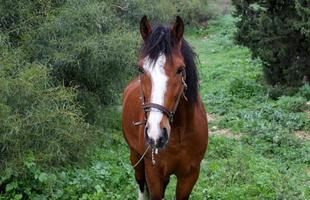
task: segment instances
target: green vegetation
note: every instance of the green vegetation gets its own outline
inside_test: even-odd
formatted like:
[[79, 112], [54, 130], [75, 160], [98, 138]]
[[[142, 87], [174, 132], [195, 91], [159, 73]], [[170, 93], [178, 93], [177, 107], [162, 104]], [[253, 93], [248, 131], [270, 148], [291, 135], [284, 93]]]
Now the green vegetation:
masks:
[[[307, 135], [310, 131], [310, 120], [305, 111], [308, 109], [305, 103], [310, 100], [308, 95], [310, 86], [305, 85], [293, 96], [282, 96], [277, 100], [270, 99], [270, 91], [262, 77], [262, 61], [251, 59], [251, 54], [247, 48], [235, 45], [233, 41], [233, 35], [236, 30], [234, 26], [235, 19], [229, 15], [210, 22], [210, 28], [205, 31], [199, 31], [190, 36], [191, 43], [197, 50], [200, 60], [201, 93], [208, 113], [215, 114], [217, 120], [211, 122], [210, 130], [216, 134], [211, 137], [209, 149], [204, 162], [201, 176], [192, 197], [198, 199], [307, 199], [310, 194], [309, 180], [310, 146], [309, 140], [296, 137], [295, 132], [302, 131]], [[223, 129], [230, 129], [233, 136], [217, 136], [217, 132]]]
[[[156, 21], [169, 21], [173, 15], [182, 12], [189, 24], [196, 25], [213, 16], [208, 22], [208, 28], [187, 28], [187, 38], [199, 55], [200, 91], [207, 110], [215, 119], [210, 122], [210, 139], [209, 148], [202, 165], [201, 174], [190, 199], [307, 199], [310, 195], [310, 146], [309, 135], [310, 129], [309, 108], [306, 104], [310, 99], [310, 85], [305, 85], [293, 93], [283, 92], [284, 87], [280, 86], [270, 89], [263, 79], [263, 62], [258, 59], [252, 59], [249, 49], [234, 44], [233, 39], [236, 29], [234, 24], [237, 20], [229, 15], [222, 15], [230, 10], [228, 1], [223, 0], [218, 4], [213, 1], [180, 1], [178, 10], [171, 4], [175, 1], [161, 1], [157, 4], [150, 4], [149, 0], [111, 1], [84, 0], [80, 1], [43, 1], [39, 0], [29, 4], [22, 1], [13, 1], [0, 4], [0, 144], [0, 199], [79, 199], [83, 200], [110, 199], [137, 199], [137, 189], [129, 159], [129, 152], [121, 131], [119, 97], [123, 86], [134, 74], [138, 42], [137, 23], [144, 12]], [[173, 176], [167, 192], [167, 199], [172, 199], [174, 195], [175, 178]], [[150, 11], [150, 6], [159, 12]], [[224, 134], [217, 134], [225, 129]], [[202, 13], [196, 17], [195, 12]]]
[[263, 62], [265, 79], [273, 86], [277, 85], [300, 86], [306, 81], [309, 83], [310, 71], [310, 24], [309, 20], [310, 16], [310, 0], [291, 0], [293, 1], [280, 0], [276, 1], [272, 0], [231, 0], [236, 8], [235, 16], [238, 18], [237, 24], [238, 30], [235, 39], [241, 44], [250, 48], [254, 57], [259, 57]]

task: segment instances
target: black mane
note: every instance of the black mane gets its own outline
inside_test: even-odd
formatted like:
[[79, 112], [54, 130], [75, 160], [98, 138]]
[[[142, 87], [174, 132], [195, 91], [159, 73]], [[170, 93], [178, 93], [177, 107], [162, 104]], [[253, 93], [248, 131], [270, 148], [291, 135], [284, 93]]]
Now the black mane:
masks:
[[[171, 28], [163, 26], [158, 26], [153, 29], [152, 33], [148, 36], [142, 45], [140, 50], [140, 54], [144, 57], [149, 56], [150, 59], [156, 61], [159, 56], [163, 53], [166, 57], [171, 58], [173, 49], [176, 47], [177, 42], [171, 34]], [[195, 62], [196, 58], [196, 54], [195, 53], [186, 41], [186, 40], [182, 39], [181, 46], [181, 53], [184, 58], [186, 74], [186, 83], [188, 87], [185, 94], [188, 99], [189, 103], [196, 103], [198, 96], [198, 75], [196, 66]]]

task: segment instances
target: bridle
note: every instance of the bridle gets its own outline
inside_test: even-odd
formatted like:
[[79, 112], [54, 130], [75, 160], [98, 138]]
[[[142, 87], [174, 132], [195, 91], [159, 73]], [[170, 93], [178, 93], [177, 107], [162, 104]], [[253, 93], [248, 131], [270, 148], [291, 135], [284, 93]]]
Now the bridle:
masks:
[[175, 102], [174, 106], [172, 110], [170, 110], [163, 106], [155, 103], [147, 103], [145, 97], [141, 82], [141, 80], [142, 74], [139, 75], [140, 93], [142, 94], [140, 95], [141, 103], [142, 107], [144, 111], [144, 120], [142, 121], [132, 123], [136, 126], [141, 125], [145, 125], [147, 121], [147, 113], [151, 111], [152, 108], [154, 108], [159, 111], [166, 115], [168, 118], [170, 123], [174, 122], [173, 121], [174, 115], [176, 111], [179, 104], [179, 102], [182, 96], [183, 96], [186, 101], [187, 101], [187, 97], [186, 97], [185, 93], [187, 89], [187, 85], [185, 81], [186, 79], [186, 72], [184, 68], [183, 70], [181, 80], [182, 85], [182, 89]]
[[[170, 110], [163, 106], [155, 103], [146, 103], [144, 92], [142, 87], [141, 80], [142, 74], [139, 75], [140, 93], [141, 93], [140, 98], [142, 107], [144, 111], [144, 119], [143, 121], [133, 122], [133, 125], [136, 126], [142, 125], [146, 125], [147, 119], [147, 113], [151, 111], [152, 107], [158, 110], [164, 114], [168, 117], [170, 123], [174, 122], [173, 121], [173, 118], [179, 104], [179, 102], [182, 96], [183, 96], [186, 101], [188, 101], [187, 97], [186, 97], [185, 93], [187, 89], [187, 85], [185, 81], [186, 79], [186, 72], [184, 68], [183, 70], [181, 80], [182, 85], [182, 89], [175, 102], [174, 106], [172, 110]], [[154, 151], [156, 155], [158, 150], [153, 148], [152, 149], [149, 144], [148, 146], [141, 157], [140, 158], [133, 166], [133, 168], [136, 168], [143, 159], [144, 157], [147, 153], [150, 148], [151, 148], [151, 154], [152, 165], [155, 165], [156, 161], [155, 163]]]

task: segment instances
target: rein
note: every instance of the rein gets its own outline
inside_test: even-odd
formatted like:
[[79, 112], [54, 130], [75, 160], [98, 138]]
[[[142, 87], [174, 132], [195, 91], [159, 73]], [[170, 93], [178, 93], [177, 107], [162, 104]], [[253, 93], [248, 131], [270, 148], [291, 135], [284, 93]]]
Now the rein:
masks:
[[[133, 167], [134, 168], [136, 168], [138, 165], [143, 159], [147, 153], [148, 151], [151, 147], [149, 144], [147, 148], [141, 157], [136, 163]], [[154, 149], [153, 147], [151, 152], [152, 154], [151, 153], [152, 158], [151, 156], [152, 161], [152, 165], [154, 166], [156, 162], [155, 163], [154, 153], [155, 152], [155, 154], [158, 154], [158, 150], [157, 149], [155, 150]]]

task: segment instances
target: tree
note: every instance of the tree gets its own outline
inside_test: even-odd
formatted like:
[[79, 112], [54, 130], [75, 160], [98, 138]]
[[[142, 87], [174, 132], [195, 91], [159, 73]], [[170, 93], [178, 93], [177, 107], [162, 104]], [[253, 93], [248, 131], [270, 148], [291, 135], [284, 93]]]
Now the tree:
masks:
[[310, 0], [294, 0], [290, 1], [282, 0], [233, 0], [233, 3], [236, 7], [235, 16], [239, 18], [237, 25], [238, 29], [235, 36], [237, 42], [250, 48], [254, 57], [258, 57], [264, 62], [264, 72], [267, 82], [273, 86], [278, 85], [295, 86], [299, 86], [310, 77]]

